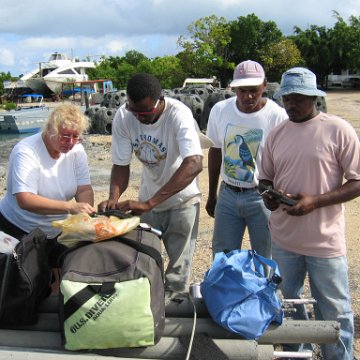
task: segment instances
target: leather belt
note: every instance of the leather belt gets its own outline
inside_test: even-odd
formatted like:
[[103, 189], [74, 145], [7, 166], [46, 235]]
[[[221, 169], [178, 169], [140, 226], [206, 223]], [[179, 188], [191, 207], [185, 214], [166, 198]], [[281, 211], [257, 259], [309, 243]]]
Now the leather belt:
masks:
[[256, 190], [257, 188], [258, 187], [253, 187], [249, 188], [239, 187], [231, 185], [225, 182], [223, 182], [225, 186], [232, 190], [232, 191], [237, 192], [243, 192], [252, 190]]

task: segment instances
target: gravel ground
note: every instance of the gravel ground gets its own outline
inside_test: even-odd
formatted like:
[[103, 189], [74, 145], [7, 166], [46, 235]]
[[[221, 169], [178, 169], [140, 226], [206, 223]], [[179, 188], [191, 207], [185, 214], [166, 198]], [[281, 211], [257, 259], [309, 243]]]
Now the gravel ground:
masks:
[[[360, 273], [359, 250], [359, 229], [360, 199], [358, 198], [346, 204], [347, 240], [351, 291], [353, 308], [355, 316], [356, 329], [354, 349], [356, 354], [360, 355], [360, 294], [359, 277]], [[107, 198], [111, 165], [110, 149], [111, 141], [111, 136], [95, 135], [86, 135], [84, 142], [88, 155], [93, 185], [95, 192], [95, 204]], [[193, 263], [192, 282], [201, 282], [205, 272], [211, 264], [211, 239], [214, 220], [207, 215], [204, 207], [207, 197], [207, 151], [204, 151], [204, 170], [200, 175], [200, 185], [203, 195], [200, 217], [200, 225], [196, 250]], [[328, 91], [327, 104], [328, 112], [341, 116], [350, 122], [360, 135], [360, 92], [350, 91]], [[6, 186], [6, 177], [7, 159], [11, 148], [19, 140], [15, 139], [6, 142], [6, 146], [0, 146], [0, 197], [4, 193]], [[130, 185], [123, 198], [137, 198], [141, 173], [141, 164], [135, 159], [132, 164]], [[249, 240], [247, 235], [244, 242], [244, 248], [249, 248]]]

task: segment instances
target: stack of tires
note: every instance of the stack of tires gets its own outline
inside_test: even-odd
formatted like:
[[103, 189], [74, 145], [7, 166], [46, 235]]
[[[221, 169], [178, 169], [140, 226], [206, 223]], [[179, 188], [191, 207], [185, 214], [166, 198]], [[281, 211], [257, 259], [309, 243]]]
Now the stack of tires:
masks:
[[[213, 106], [218, 102], [229, 98], [236, 95], [231, 89], [221, 89], [215, 88], [211, 85], [199, 86], [192, 85], [184, 88], [177, 88], [170, 90], [164, 90], [164, 95], [170, 97], [174, 98], [184, 103], [191, 111], [201, 130], [206, 130], [210, 112]], [[105, 94], [100, 107], [91, 107], [84, 112], [90, 119], [90, 133], [111, 134], [111, 126], [113, 118], [118, 108], [126, 102], [127, 97], [126, 90], [117, 91]], [[264, 96], [273, 100], [283, 107], [282, 99], [274, 99], [273, 96], [279, 89], [279, 83], [273, 82], [269, 82], [267, 86]], [[326, 102], [324, 97], [318, 97], [316, 101], [316, 105], [319, 110], [323, 112], [327, 112]]]

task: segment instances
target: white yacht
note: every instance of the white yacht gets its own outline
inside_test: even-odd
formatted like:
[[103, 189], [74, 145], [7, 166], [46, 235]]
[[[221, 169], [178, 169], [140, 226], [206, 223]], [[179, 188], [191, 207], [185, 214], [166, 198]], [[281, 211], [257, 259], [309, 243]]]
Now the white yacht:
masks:
[[56, 52], [52, 54], [47, 62], [40, 62], [38, 68], [24, 75], [19, 79], [19, 83], [25, 84], [25, 86], [38, 93], [45, 94], [51, 92], [56, 93], [60, 93], [62, 89], [62, 83], [68, 81], [88, 81], [88, 76], [86, 70], [95, 67], [95, 63], [91, 61], [79, 61], [76, 59], [69, 59], [67, 55], [63, 53], [58, 53]]

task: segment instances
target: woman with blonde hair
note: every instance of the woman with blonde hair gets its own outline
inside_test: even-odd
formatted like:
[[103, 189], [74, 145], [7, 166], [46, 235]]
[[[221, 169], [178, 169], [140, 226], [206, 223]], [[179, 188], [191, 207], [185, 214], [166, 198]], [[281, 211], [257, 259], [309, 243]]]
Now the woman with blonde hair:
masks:
[[86, 213], [90, 214], [94, 212], [94, 193], [91, 185], [87, 157], [84, 148], [81, 143], [83, 132], [88, 128], [88, 120], [78, 106], [70, 104], [61, 104], [51, 113], [41, 133], [35, 134], [19, 141], [14, 147], [10, 154], [7, 178], [7, 190], [5, 195], [0, 201], [0, 230], [19, 239], [30, 232], [35, 228], [39, 228], [56, 244], [55, 240], [60, 230], [51, 226], [52, 221], [65, 219], [69, 214]]

